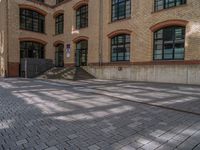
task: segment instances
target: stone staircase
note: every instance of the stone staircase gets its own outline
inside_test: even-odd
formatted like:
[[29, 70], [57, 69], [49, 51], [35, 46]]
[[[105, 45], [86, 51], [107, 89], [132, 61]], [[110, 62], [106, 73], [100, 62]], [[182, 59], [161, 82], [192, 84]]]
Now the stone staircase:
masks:
[[54, 67], [43, 74], [37, 77], [37, 79], [50, 79], [67, 80], [74, 80], [74, 81], [78, 80], [82, 80], [95, 79], [95, 77], [90, 74], [80, 67], [63, 68], [61, 67]]

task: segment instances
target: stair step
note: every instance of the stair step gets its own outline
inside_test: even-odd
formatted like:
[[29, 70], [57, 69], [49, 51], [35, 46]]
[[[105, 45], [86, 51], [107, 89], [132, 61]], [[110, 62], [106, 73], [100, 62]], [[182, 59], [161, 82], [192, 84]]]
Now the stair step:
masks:
[[72, 67], [70, 68], [57, 68], [55, 67], [51, 69], [46, 72], [42, 75], [41, 75], [37, 78], [48, 79], [55, 79], [72, 80], [83, 80], [94, 79], [95, 77], [88, 73], [88, 72], [81, 68]]

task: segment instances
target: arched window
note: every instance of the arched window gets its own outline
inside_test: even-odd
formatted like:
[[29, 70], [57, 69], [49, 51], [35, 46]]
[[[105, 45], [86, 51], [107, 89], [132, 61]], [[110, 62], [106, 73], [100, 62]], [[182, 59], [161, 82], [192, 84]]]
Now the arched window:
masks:
[[112, 0], [112, 21], [123, 19], [130, 17], [131, 13], [131, 0]]
[[42, 44], [37, 42], [27, 41], [24, 41], [20, 42], [20, 58], [38, 58], [43, 59], [45, 58], [44, 53], [44, 47], [46, 47]]
[[181, 5], [186, 3], [186, 0], [155, 0], [155, 11], [157, 11], [168, 8], [176, 6]]
[[129, 61], [130, 59], [130, 35], [126, 34], [121, 34], [116, 36], [111, 39], [111, 60], [112, 62], [119, 61]]
[[84, 5], [80, 7], [76, 10], [76, 27], [77, 29], [84, 28], [88, 26], [88, 5]]
[[172, 26], [170, 27], [164, 28], [154, 32], [154, 60], [183, 60], [184, 58], [184, 54], [185, 36], [185, 27], [176, 26]]
[[56, 15], [55, 22], [55, 33], [56, 35], [61, 34], [63, 33], [64, 27], [64, 16], [65, 15], [61, 14], [57, 16]]
[[37, 32], [44, 33], [45, 31], [45, 17], [41, 14], [40, 14], [37, 12], [32, 10], [26, 9], [21, 8], [20, 11], [20, 28], [26, 30]]

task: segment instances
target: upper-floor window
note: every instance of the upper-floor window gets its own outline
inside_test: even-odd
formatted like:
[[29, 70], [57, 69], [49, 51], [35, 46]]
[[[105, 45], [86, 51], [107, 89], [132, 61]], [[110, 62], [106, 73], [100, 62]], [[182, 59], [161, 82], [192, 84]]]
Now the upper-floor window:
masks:
[[186, 0], [155, 0], [155, 11], [157, 11], [168, 8], [176, 6], [181, 5], [186, 3]]
[[88, 26], [88, 5], [84, 5], [80, 7], [76, 10], [76, 27], [77, 29], [84, 28]]
[[154, 33], [154, 60], [183, 60], [184, 58], [184, 54], [185, 36], [185, 27], [175, 26], [170, 27], [164, 28], [159, 30]]
[[35, 11], [27, 9], [20, 9], [20, 28], [23, 29], [36, 32], [44, 33], [45, 31], [45, 16], [42, 15]]
[[56, 4], [63, 2], [65, 0], [56, 0]]
[[121, 34], [116, 36], [111, 39], [111, 60], [112, 62], [121, 61], [129, 61], [130, 59], [130, 35], [126, 34]]
[[62, 14], [58, 15], [55, 19], [55, 34], [62, 34], [63, 33], [64, 25], [64, 16], [65, 15]]
[[127, 18], [131, 16], [131, 0], [112, 0], [112, 21], [123, 19]]

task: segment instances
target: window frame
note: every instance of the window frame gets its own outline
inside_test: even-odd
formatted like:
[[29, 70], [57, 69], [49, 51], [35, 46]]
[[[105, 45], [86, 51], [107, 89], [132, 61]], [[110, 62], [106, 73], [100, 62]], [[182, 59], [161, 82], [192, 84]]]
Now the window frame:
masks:
[[[45, 45], [41, 43], [33, 41], [20, 41], [20, 59], [27, 58], [43, 59], [45, 59]], [[28, 44], [30, 44], [29, 46], [31, 45], [32, 47], [35, 46], [34, 49], [35, 50], [37, 51], [37, 57], [29, 57], [29, 50], [30, 52], [29, 48], [31, 47], [28, 47]], [[24, 57], [22, 57], [22, 51], [24, 51]], [[23, 42], [25, 46], [23, 48], [22, 46]], [[34, 55], [33, 53], [35, 52], [32, 52], [32, 55]], [[32, 49], [31, 51], [33, 51]]]
[[[132, 9], [131, 4], [131, 0], [125, 0], [121, 2], [119, 2], [119, 0], [116, 1], [118, 2], [114, 3], [112, 2], [115, 0], [111, 0], [111, 22], [114, 22], [120, 20], [126, 19], [130, 17], [131, 17], [131, 13]], [[118, 6], [122, 3], [126, 3], [123, 5], [125, 6], [124, 10], [124, 14], [123, 18], [119, 18], [121, 17], [119, 14], [120, 11], [119, 10], [120, 7]], [[130, 11], [129, 9], [130, 14], [128, 14], [126, 13], [127, 9], [127, 2], [130, 1]], [[114, 6], [117, 5], [116, 8], [117, 6], [117, 14], [116, 19], [114, 19], [115, 17], [113, 13], [114, 11]]]
[[[110, 50], [110, 58], [111, 62], [130, 62], [131, 46], [131, 36], [130, 34], [122, 33], [123, 34], [118, 34], [110, 38], [110, 47], [111, 45]], [[121, 45], [122, 46], [123, 44], [123, 48], [126, 48], [126, 45], [129, 45], [129, 56], [127, 61], [126, 58], [126, 54], [127, 50], [124, 50], [123, 53], [123, 60], [119, 60], [118, 54], [121, 52], [117, 52], [116, 55], [116, 60], [113, 60], [113, 46], [117, 46], [117, 48], [119, 48], [118, 46], [120, 45]], [[121, 43], [119, 43], [119, 37], [122, 36], [123, 36], [123, 39], [125, 39], [124, 43], [119, 44]], [[115, 38], [117, 38], [117, 43], [115, 44], [113, 44], [114, 37]], [[129, 42], [126, 42], [127, 36], [129, 36]]]
[[[76, 29], [80, 29], [88, 27], [88, 21], [89, 17], [88, 19], [89, 15], [88, 11], [89, 13], [88, 4], [85, 4], [81, 6], [75, 10], [76, 16]], [[85, 10], [87, 11], [83, 12], [82, 12], [85, 7]], [[79, 15], [78, 13], [79, 11]], [[85, 15], [85, 19], [84, 17]]]
[[[63, 34], [64, 32], [64, 14], [63, 13], [58, 15], [55, 17], [55, 35]], [[58, 28], [61, 27], [62, 27], [62, 29]], [[61, 17], [63, 18], [60, 18]]]
[[[20, 8], [20, 29], [29, 31], [41, 33], [45, 33], [45, 16], [42, 14], [34, 10], [24, 8]], [[23, 12], [24, 10], [24, 14]]]
[[[185, 60], [185, 45], [186, 31], [186, 27], [184, 26], [179, 26], [175, 25], [173, 26], [174, 25], [170, 26], [159, 29], [154, 32], [153, 33], [153, 61], [170, 61]], [[159, 54], [155, 54], [156, 48], [156, 40], [162, 40], [162, 58], [160, 59], [156, 59], [155, 56]], [[175, 58], [175, 45], [179, 43], [184, 45], [183, 48], [183, 54], [182, 52], [183, 58]], [[166, 45], [169, 44], [173, 45], [172, 59], [171, 57], [171, 59], [169, 58], [165, 58], [164, 46]], [[184, 34], [183, 33], [184, 38], [183, 39], [182, 38], [183, 42], [177, 42], [178, 40], [176, 42], [175, 35], [175, 29], [177, 29], [180, 28], [183, 30]], [[173, 33], [172, 38], [173, 36], [173, 43], [171, 43], [168, 41], [163, 40], [166, 38], [164, 34], [165, 34], [166, 31], [163, 31], [167, 29], [173, 29]], [[163, 30], [162, 33], [163, 32], [162, 38], [159, 38], [155, 39], [156, 33], [160, 31]], [[167, 44], [164, 42], [169, 42]], [[180, 54], [182, 53], [178, 53], [176, 54]]]
[[[161, 0], [163, 4], [162, 6], [163, 8], [162, 9], [158, 9], [159, 4], [158, 6], [157, 2], [160, 0], [154, 0], [154, 12], [156, 12], [167, 9], [172, 8], [186, 4], [187, 4], [187, 0], [181, 0], [181, 3], [179, 4], [177, 4], [179, 0], [174, 0], [173, 4], [174, 2], [174, 5], [173, 6], [169, 6], [170, 2], [169, 0], [168, 1], [168, 3], [166, 3], [166, 0]], [[168, 4], [168, 8], [167, 6]]]

